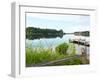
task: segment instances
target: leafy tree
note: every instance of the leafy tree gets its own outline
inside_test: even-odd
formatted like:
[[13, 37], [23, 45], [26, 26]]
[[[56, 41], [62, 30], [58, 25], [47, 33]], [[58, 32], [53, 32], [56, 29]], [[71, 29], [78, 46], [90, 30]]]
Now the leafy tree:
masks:
[[26, 30], [26, 38], [29, 39], [34, 39], [45, 38], [54, 37], [58, 37], [56, 36], [62, 37], [64, 33], [63, 34], [63, 30], [59, 30], [51, 29], [43, 29], [32, 27], [27, 27]]

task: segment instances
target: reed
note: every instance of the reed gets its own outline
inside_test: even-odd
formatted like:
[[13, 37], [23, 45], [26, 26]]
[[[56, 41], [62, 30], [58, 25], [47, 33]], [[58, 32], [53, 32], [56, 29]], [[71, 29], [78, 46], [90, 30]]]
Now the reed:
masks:
[[[70, 44], [68, 44], [68, 48], [72, 51], [66, 54], [62, 54], [57, 51], [55, 51], [50, 48], [43, 48], [42, 46], [38, 48], [26, 47], [26, 66], [29, 66], [33, 64], [33, 65], [36, 64], [41, 63], [45, 63], [51, 61], [60, 59], [67, 58], [71, 56], [75, 55], [75, 51], [76, 53], [74, 45]], [[72, 61], [61, 63], [64, 64], [79, 64], [82, 62], [78, 59], [79, 60], [74, 59], [76, 60], [70, 60]], [[57, 48], [59, 46], [58, 44]], [[64, 42], [63, 44], [65, 44]], [[55, 63], [54, 65], [56, 65]]]

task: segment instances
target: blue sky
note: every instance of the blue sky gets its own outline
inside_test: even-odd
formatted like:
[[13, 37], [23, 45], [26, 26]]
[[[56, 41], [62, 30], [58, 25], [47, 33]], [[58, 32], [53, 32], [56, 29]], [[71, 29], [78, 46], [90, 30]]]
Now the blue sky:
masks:
[[64, 32], [68, 33], [66, 32], [73, 32], [77, 31], [81, 30], [79, 31], [89, 30], [90, 26], [90, 16], [86, 16], [74, 15], [63, 15], [49, 14], [41, 14], [31, 13], [27, 13], [26, 16], [26, 27], [33, 27], [44, 28], [45, 29], [46, 28], [51, 29], [55, 29], [60, 30], [61, 28]]

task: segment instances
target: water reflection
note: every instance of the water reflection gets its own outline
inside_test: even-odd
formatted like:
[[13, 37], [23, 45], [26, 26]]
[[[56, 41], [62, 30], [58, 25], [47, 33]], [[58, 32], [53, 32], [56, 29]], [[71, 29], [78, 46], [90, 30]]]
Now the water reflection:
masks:
[[47, 39], [53, 38], [57, 38], [57, 37], [61, 38], [65, 35], [63, 34], [58, 34], [60, 35], [56, 34], [53, 35], [49, 34], [51, 35], [47, 34], [49, 35], [35, 35], [32, 37], [26, 37], [27, 39], [32, 40], [38, 39], [49, 38]]
[[[40, 47], [47, 48], [52, 48], [53, 49], [58, 45], [62, 43], [67, 42], [68, 44], [69, 40], [69, 39], [73, 39], [77, 37], [78, 38], [85, 38], [83, 39], [89, 40], [89, 37], [80, 36], [80, 37], [79, 36], [71, 35], [64, 35], [61, 37], [57, 36], [53, 37], [55, 36], [51, 37], [47, 38], [49, 37], [40, 37], [42, 38], [39, 37], [35, 39], [32, 40], [26, 39], [26, 47], [29, 47], [31, 44], [31, 47], [36, 48], [42, 48]], [[89, 55], [89, 50], [90, 48], [85, 46], [74, 44], [76, 49], [76, 53], [79, 54], [81, 54], [81, 48], [87, 48], [87, 52]]]

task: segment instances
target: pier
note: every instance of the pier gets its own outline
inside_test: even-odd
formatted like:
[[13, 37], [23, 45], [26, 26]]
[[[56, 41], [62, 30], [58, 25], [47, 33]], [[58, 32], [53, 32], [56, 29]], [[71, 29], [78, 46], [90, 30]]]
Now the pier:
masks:
[[89, 41], [88, 41], [81, 39], [72, 39], [74, 40], [69, 40], [70, 43], [78, 44], [79, 45], [83, 45], [89, 47], [90, 45]]

